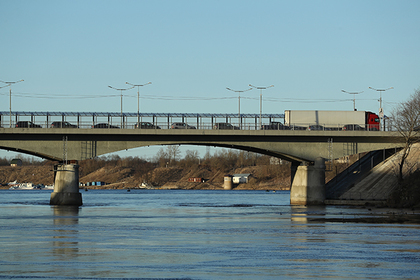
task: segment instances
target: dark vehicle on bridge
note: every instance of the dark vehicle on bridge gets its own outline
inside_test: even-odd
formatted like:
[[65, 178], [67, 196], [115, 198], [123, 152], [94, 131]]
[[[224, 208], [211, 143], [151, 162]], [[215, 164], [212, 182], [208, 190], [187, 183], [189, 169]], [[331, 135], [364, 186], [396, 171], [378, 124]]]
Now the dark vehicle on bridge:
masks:
[[330, 130], [332, 129], [325, 127], [324, 127], [321, 125], [311, 125], [306, 129], [312, 131], [318, 130], [316, 131]]
[[55, 121], [57, 122], [52, 122], [51, 127], [52, 128], [78, 128], [78, 126], [65, 121]]
[[239, 130], [240, 128], [229, 123], [216, 123], [213, 127], [213, 129], [226, 130]]
[[15, 127], [18, 128], [41, 128], [41, 126], [33, 123], [34, 122], [28, 121], [19, 121], [17, 122]]
[[345, 131], [356, 131], [365, 130], [364, 128], [357, 124], [348, 124], [344, 126], [343, 126], [342, 130]]
[[290, 130], [290, 127], [284, 125], [280, 122], [270, 122], [270, 124], [266, 125], [261, 125], [261, 130]]
[[141, 123], [136, 123], [135, 128], [146, 129], [161, 129], [160, 127], [153, 124], [149, 122], [139, 122]]
[[188, 125], [188, 124], [180, 122], [174, 122], [176, 123], [172, 123], [171, 128], [172, 129], [196, 129], [196, 127]]
[[119, 128], [118, 126], [114, 126], [107, 123], [101, 123], [97, 124], [91, 127], [94, 128], [114, 128], [118, 129]]
[[307, 130], [307, 127], [295, 125], [290, 125], [292, 126], [288, 126], [290, 130]]

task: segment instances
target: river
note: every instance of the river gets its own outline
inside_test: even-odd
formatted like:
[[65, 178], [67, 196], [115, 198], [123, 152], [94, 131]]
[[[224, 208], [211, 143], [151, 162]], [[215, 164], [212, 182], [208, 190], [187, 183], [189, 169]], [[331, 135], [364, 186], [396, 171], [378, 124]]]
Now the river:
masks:
[[319, 207], [289, 206], [289, 191], [266, 192], [262, 191], [151, 190], [96, 190], [82, 191], [84, 205], [80, 207], [49, 206], [50, 190], [0, 190], [0, 279], [325, 279], [420, 279], [420, 225], [410, 224], [372, 224], [348, 222], [344, 223], [328, 222], [328, 218], [347, 218], [377, 215], [386, 210], [329, 206]]

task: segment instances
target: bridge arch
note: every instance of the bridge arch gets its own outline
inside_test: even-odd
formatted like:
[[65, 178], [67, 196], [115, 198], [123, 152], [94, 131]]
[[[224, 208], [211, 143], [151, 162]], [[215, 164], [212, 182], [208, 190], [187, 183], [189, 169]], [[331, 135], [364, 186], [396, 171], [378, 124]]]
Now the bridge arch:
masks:
[[40, 153], [35, 151], [32, 151], [20, 148], [12, 147], [6, 147], [0, 146], [0, 149], [3, 150], [15, 152], [38, 157], [43, 159], [55, 161], [59, 161], [63, 159], [61, 158], [60, 158], [52, 156], [45, 154]]
[[[274, 157], [289, 161], [305, 161], [303, 160], [298, 160], [294, 157], [290, 155], [283, 153], [276, 152], [265, 149], [233, 144], [204, 143], [197, 144], [185, 143], [158, 143], [151, 145], [145, 145], [129, 148], [132, 149], [145, 147], [152, 146], [156, 146], [181, 145], [189, 145], [201, 147], [204, 146], [214, 147], [227, 148], [243, 151], [256, 153], [260, 154]], [[34, 151], [21, 148], [17, 147], [8, 147], [0, 146], [0, 149], [10, 151], [21, 153], [32, 156], [35, 156], [43, 159], [55, 161], [62, 161], [64, 156], [54, 156], [41, 152]], [[98, 154], [93, 152], [89, 156], [81, 157], [77, 160], [81, 160], [89, 158], [93, 158], [99, 156], [121, 151], [128, 150], [127, 148], [121, 148], [123, 149], [107, 152], [109, 153]]]

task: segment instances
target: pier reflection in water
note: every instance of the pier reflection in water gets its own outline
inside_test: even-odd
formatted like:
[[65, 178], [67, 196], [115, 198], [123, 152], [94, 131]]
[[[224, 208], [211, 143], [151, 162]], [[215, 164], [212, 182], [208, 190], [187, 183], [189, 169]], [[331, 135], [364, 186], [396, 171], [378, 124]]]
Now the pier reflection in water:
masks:
[[317, 207], [289, 206], [289, 192], [232, 191], [130, 190], [94, 190], [83, 193], [84, 206], [76, 207], [48, 206], [50, 191], [0, 191], [0, 279], [14, 278], [19, 279], [152, 279], [179, 278], [202, 279], [302, 279], [324, 278], [341, 279], [414, 279], [420, 275], [420, 229], [418, 225], [398, 224], [331, 223], [330, 218], [347, 218], [380, 215], [384, 209], [372, 209], [337, 207]]
[[76, 225], [78, 224], [78, 220], [79, 206], [51, 206], [54, 215], [53, 222], [54, 227], [53, 228], [54, 233], [52, 246], [54, 255], [58, 260], [62, 259], [66, 259], [69, 257], [75, 257], [78, 252], [78, 228]]

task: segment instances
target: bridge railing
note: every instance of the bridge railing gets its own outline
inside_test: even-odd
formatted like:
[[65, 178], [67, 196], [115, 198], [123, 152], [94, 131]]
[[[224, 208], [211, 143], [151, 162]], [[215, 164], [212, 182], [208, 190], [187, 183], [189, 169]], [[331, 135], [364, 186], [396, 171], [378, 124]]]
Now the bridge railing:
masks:
[[[354, 131], [367, 130], [365, 129], [353, 129], [351, 128], [343, 129], [344, 125], [338, 124], [333, 127], [317, 127], [309, 125], [310, 124], [304, 125], [304, 124], [288, 126], [272, 126], [268, 123], [262, 123], [261, 128], [259, 124], [249, 122], [240, 124], [235, 122], [228, 123], [232, 126], [226, 127], [220, 127], [215, 124], [217, 123], [205, 122], [187, 122], [185, 127], [177, 126], [176, 123], [183, 123], [181, 122], [144, 122], [126, 121], [124, 122], [114, 119], [109, 121], [81, 121], [77, 122], [65, 121], [77, 128], [83, 129], [100, 128], [105, 128], [144, 129], [182, 129], [203, 129], [207, 130], [209, 129], [232, 130], [296, 130], [319, 131]], [[54, 125], [55, 121], [29, 121], [33, 124], [24, 124], [28, 121], [21, 121], [15, 122], [13, 120], [10, 126], [8, 122], [2, 122], [0, 127], [9, 128], [21, 127], [44, 128], [68, 128], [68, 126], [64, 124]], [[370, 131], [377, 131], [377, 129], [369, 128]], [[150, 126], [143, 125], [140, 123], [148, 123]]]
[[[209, 123], [199, 123], [199, 124], [191, 122], [185, 123], [189, 126], [182, 127], [184, 128], [175, 125], [174, 128], [172, 126], [173, 123], [161, 122], [157, 122], [153, 123], [149, 122], [150, 126], [143, 126], [140, 124], [139, 126], [137, 122], [126, 122], [122, 123], [114, 120], [109, 122], [97, 122], [93, 123], [88, 121], [69, 123], [75, 127], [69, 127], [65, 125], [53, 126], [51, 122], [32, 122], [33, 126], [30, 125], [26, 126], [26, 124], [17, 126], [14, 121], [10, 127], [8, 123], [4, 123], [0, 126], [6, 128], [12, 127], [13, 128], [19, 127], [40, 128], [49, 128], [53, 129], [60, 128], [75, 128], [84, 129], [105, 128], [114, 129], [112, 128], [134, 129], [202, 129], [209, 130], [213, 129], [226, 130], [259, 130], [259, 124], [244, 123], [240, 124], [234, 123], [230, 123], [233, 127], [222, 128], [218, 128], [215, 124]], [[277, 130], [283, 130], [281, 127]]]
[[[144, 129], [149, 128], [172, 129], [170, 128], [201, 129], [246, 130], [305, 130], [314, 131], [345, 130], [349, 131], [362, 130], [377, 130], [376, 126], [367, 127], [363, 124], [318, 124], [302, 123], [290, 125], [284, 125], [284, 114], [262, 114], [260, 119], [260, 114], [243, 114], [240, 119], [237, 114], [166, 114], [124, 113], [122, 117], [120, 113], [79, 113], [23, 112], [0, 112], [0, 126], [5, 128], [12, 127], [29, 127], [56, 128], [58, 123], [58, 128], [68, 126], [59, 123], [70, 123], [73, 127], [82, 129], [101, 128], [116, 128], [133, 129], [137, 128]], [[184, 122], [184, 126], [176, 125]], [[148, 123], [148, 125], [141, 125], [141, 123]]]
[[[143, 128], [147, 126], [137, 125], [137, 123], [145, 122], [164, 129], [170, 129], [173, 123], [183, 123], [188, 124], [187, 129], [212, 129], [216, 127], [222, 129], [237, 129], [256, 130], [260, 128], [260, 123], [264, 124], [268, 124], [272, 122], [283, 122], [285, 118], [283, 114], [246, 114], [241, 114], [240, 118], [235, 114], [214, 114], [200, 113], [196, 114], [190, 113], [185, 114], [177, 113], [125, 113], [122, 115], [118, 113], [76, 112], [66, 112], [62, 113], [58, 112], [0, 112], [0, 126], [5, 128], [24, 127], [30, 126], [46, 128], [57, 127], [54, 122], [64, 122], [69, 123], [75, 127], [87, 129], [97, 126], [105, 128], [107, 127], [111, 128], [116, 127], [120, 128], [133, 129], [138, 127]], [[219, 122], [222, 125], [218, 126]], [[58, 127], [61, 127], [59, 123]]]

